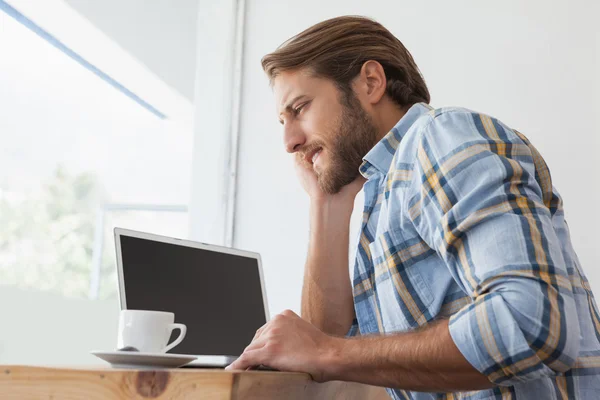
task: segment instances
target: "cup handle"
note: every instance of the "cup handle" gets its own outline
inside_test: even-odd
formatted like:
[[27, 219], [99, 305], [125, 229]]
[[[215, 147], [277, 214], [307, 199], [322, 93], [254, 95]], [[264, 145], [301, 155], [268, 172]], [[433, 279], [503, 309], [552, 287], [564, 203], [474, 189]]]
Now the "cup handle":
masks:
[[181, 343], [185, 336], [187, 331], [187, 329], [186, 325], [178, 323], [172, 323], [174, 324], [169, 324], [168, 328], [169, 330], [169, 337], [170, 335], [174, 329], [179, 329], [180, 333], [178, 337], [171, 343], [166, 346], [161, 352], [165, 353], [170, 350], [174, 347]]

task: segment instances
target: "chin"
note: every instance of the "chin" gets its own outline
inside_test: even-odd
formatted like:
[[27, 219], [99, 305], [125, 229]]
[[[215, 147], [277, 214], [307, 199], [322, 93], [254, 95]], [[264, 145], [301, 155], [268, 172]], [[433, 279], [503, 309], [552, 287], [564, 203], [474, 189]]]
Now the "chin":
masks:
[[323, 173], [318, 175], [318, 182], [321, 189], [324, 193], [331, 195], [339, 193], [343, 187], [352, 182], [358, 175], [358, 173], [354, 174], [339, 175], [335, 175], [328, 173], [330, 171], [324, 171]]
[[341, 189], [341, 187], [330, 186], [330, 185], [321, 183], [323, 184], [320, 185], [322, 191], [326, 194], [329, 195], [333, 195], [339, 193]]

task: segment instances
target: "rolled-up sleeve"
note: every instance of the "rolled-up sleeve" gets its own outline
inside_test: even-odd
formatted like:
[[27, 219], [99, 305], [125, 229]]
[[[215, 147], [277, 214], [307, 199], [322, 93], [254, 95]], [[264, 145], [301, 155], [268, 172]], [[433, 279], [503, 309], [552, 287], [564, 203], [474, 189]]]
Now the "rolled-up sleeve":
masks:
[[451, 317], [449, 325], [450, 333], [457, 347], [470, 364], [496, 384], [508, 385], [565, 372], [575, 364], [579, 349], [579, 323], [567, 270], [551, 218], [560, 201], [552, 192], [552, 184], [545, 164], [537, 152], [522, 135], [487, 116], [465, 112], [449, 112], [435, 117], [419, 134], [416, 160], [406, 208], [419, 234], [443, 258], [453, 277], [472, 302]]

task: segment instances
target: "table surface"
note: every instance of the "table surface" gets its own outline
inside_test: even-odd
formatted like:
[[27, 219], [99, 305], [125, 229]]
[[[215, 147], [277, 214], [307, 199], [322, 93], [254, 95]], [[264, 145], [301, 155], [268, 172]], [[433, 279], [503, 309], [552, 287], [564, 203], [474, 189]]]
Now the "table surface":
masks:
[[50, 399], [54, 400], [65, 399], [153, 399], [157, 400], [168, 399], [176, 400], [183, 399], [291, 399], [363, 399], [388, 400], [389, 397], [383, 388], [355, 383], [338, 381], [319, 383], [312, 381], [309, 375], [301, 373], [262, 371], [225, 371], [221, 369], [200, 369], [192, 368], [144, 370], [126, 369], [115, 369], [107, 367], [51, 367], [16, 365], [0, 365], [0, 399]]

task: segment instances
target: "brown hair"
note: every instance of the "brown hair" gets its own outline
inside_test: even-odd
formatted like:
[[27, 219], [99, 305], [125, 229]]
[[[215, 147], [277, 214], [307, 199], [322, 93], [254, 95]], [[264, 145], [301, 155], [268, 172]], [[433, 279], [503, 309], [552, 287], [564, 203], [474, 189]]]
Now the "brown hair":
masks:
[[383, 26], [375, 21], [365, 17], [355, 16], [342, 16], [321, 22], [309, 28], [286, 41], [273, 52], [264, 56], [261, 65], [271, 81], [282, 71], [307, 68], [317, 76], [332, 79], [345, 94], [351, 92], [351, 82], [359, 73], [364, 63], [370, 60], [374, 60], [380, 63], [384, 69], [387, 81], [386, 93], [400, 106], [409, 106], [418, 102], [430, 103], [430, 94], [423, 78], [411, 55], [401, 42]]

